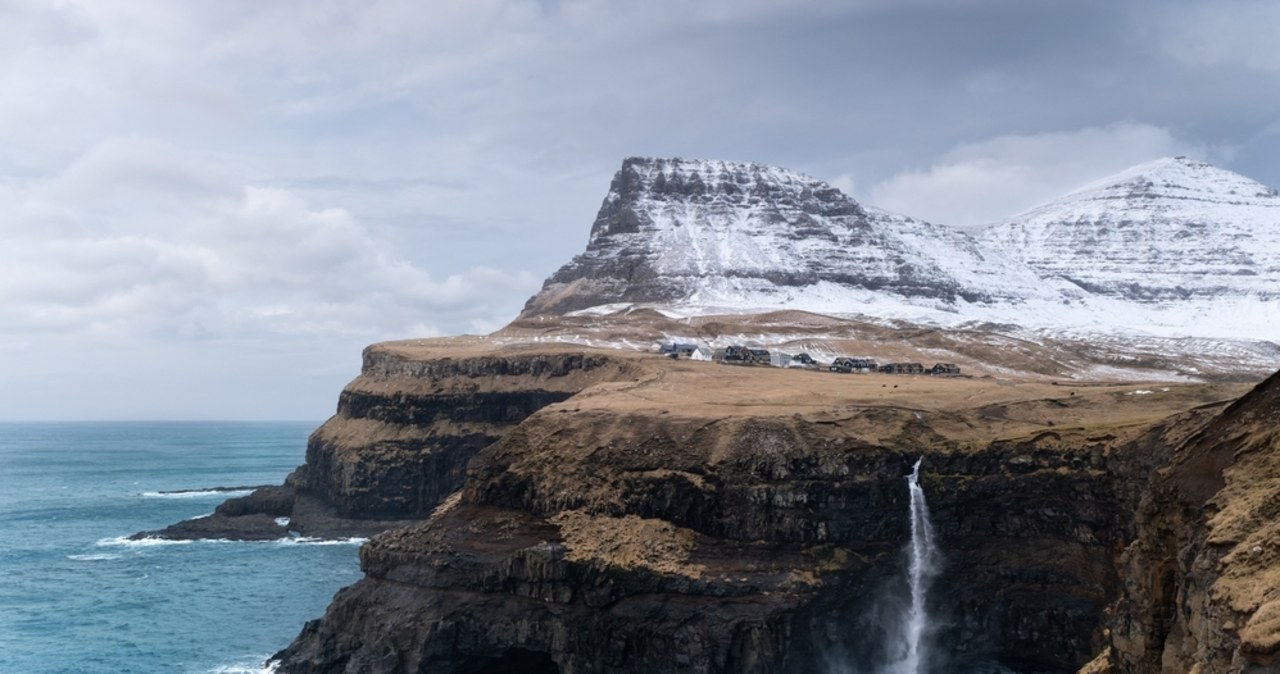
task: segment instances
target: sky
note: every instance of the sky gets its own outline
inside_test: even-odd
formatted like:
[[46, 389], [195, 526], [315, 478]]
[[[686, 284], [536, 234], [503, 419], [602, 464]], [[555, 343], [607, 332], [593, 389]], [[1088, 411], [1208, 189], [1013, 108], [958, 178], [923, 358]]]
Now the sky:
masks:
[[864, 203], [967, 229], [1000, 220], [1134, 164], [1170, 155], [1189, 155], [1280, 187], [1280, 4], [1270, 0], [435, 0], [0, 0], [0, 420], [273, 419], [321, 420], [333, 413], [340, 388], [359, 373], [361, 348], [385, 340], [494, 331], [513, 318], [543, 279], [585, 246], [590, 225], [623, 158], [637, 155], [758, 161], [826, 180]]

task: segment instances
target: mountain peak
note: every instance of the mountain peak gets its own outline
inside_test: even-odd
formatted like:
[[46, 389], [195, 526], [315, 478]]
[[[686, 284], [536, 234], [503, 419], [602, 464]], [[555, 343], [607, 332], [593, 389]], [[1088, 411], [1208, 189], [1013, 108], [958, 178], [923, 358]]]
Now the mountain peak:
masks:
[[1162, 158], [1134, 166], [1121, 172], [1086, 185], [1050, 203], [1088, 199], [1123, 199], [1160, 197], [1233, 202], [1256, 199], [1269, 200], [1278, 198], [1276, 190], [1236, 173], [1205, 162], [1182, 156]]
[[591, 231], [590, 245], [596, 245], [601, 238], [640, 233], [642, 229], [679, 226], [683, 219], [672, 210], [695, 206], [720, 211], [727, 209], [801, 209], [816, 215], [852, 215], [860, 212], [859, 206], [840, 191], [816, 179], [789, 170], [751, 162], [674, 158], [628, 157], [615, 175]]
[[762, 312], [783, 309], [949, 324], [982, 321], [1064, 329], [1132, 330], [1179, 335], [1257, 335], [1269, 340], [1280, 328], [1280, 200], [1271, 189], [1229, 171], [1187, 157], [1170, 157], [1142, 164], [983, 231], [980, 240], [954, 229], [862, 206], [829, 184], [796, 172], [757, 163], [677, 158], [629, 157], [614, 176], [595, 221], [586, 250], [555, 272], [525, 306], [524, 317], [609, 312], [636, 304], [684, 315]]
[[603, 305], [626, 304], [692, 305], [737, 308], [755, 306], [831, 306], [821, 293], [835, 288], [842, 297], [856, 292], [867, 297], [880, 293], [950, 306], [959, 299], [981, 302], [1013, 285], [992, 280], [1000, 271], [997, 265], [969, 273], [982, 264], [973, 241], [964, 234], [919, 221], [865, 208], [831, 185], [794, 171], [750, 162], [630, 157], [616, 173], [592, 227], [587, 249], [551, 276], [526, 306], [525, 314], [560, 314]]
[[1275, 288], [1280, 272], [1280, 199], [1275, 190], [1236, 173], [1186, 157], [1170, 157], [1135, 166], [984, 230], [980, 237], [982, 242], [1031, 267], [1040, 277], [1067, 282], [1090, 294], [1150, 304], [1190, 300], [1221, 304], [1229, 297], [1253, 296], [1273, 300], [1280, 295]]

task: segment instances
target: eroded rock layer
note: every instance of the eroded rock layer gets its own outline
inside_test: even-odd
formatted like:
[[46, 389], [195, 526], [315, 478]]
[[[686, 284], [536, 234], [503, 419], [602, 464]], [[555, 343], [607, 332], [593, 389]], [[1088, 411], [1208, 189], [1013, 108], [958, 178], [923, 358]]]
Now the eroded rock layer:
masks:
[[924, 483], [947, 562], [932, 598], [942, 667], [966, 660], [995, 660], [1025, 671], [1070, 672], [1087, 662], [1104, 644], [1103, 611], [1125, 587], [1117, 555], [1136, 534], [1134, 516], [1149, 474], [1220, 411], [1231, 386], [1173, 386], [1136, 396], [1132, 387], [1072, 387], [973, 380], [793, 372], [636, 358], [626, 372], [534, 413], [472, 458], [464, 488], [420, 524], [383, 534], [360, 551], [366, 578], [339, 594], [323, 619], [309, 623], [295, 642], [277, 656], [280, 672], [809, 672], [885, 658], [886, 627], [873, 619], [899, 579], [908, 531], [904, 477], [917, 457], [925, 456]]
[[1260, 674], [1280, 671], [1280, 377], [1277, 373], [1241, 399], [1179, 449], [1171, 463], [1156, 473], [1138, 511], [1138, 536], [1123, 555], [1124, 594], [1116, 604], [1108, 650], [1098, 661], [1096, 670], [1144, 674], [1175, 672]]
[[251, 495], [226, 502], [211, 516], [180, 522], [164, 530], [137, 535], [186, 538], [274, 539], [290, 533], [325, 537], [366, 536], [420, 520], [461, 485], [469, 458], [541, 407], [566, 399], [595, 382], [628, 376], [628, 358], [604, 352], [567, 348], [472, 349], [467, 339], [453, 339], [444, 353], [420, 342], [383, 343], [365, 350], [362, 373], [342, 391], [336, 414], [310, 435], [305, 463], [293, 472], [282, 486], [259, 489]]

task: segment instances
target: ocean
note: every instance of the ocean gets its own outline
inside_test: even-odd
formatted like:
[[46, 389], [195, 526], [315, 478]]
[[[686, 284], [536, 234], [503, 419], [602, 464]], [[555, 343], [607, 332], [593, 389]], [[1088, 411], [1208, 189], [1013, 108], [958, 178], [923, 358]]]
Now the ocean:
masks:
[[293, 539], [269, 542], [198, 541], [194, 542], [128, 541], [128, 535], [212, 512], [230, 494], [209, 490], [214, 487], [277, 484], [304, 459], [305, 441], [316, 422], [246, 423], [232, 422], [122, 423], [0, 423], [0, 674], [260, 673], [264, 659], [290, 642], [307, 620], [320, 616], [336, 590], [359, 579], [358, 541], [313, 541]]

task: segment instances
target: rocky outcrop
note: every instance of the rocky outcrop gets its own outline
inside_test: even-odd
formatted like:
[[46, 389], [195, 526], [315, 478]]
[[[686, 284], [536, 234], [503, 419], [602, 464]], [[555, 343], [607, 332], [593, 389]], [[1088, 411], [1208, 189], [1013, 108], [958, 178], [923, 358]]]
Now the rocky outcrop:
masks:
[[542, 318], [586, 311], [596, 314], [634, 306], [689, 316], [792, 309], [952, 328], [985, 324], [1015, 326], [1067, 339], [1088, 332], [1090, 340], [1111, 341], [1117, 333], [1136, 345], [1152, 334], [1220, 340], [1225, 344], [1191, 343], [1182, 355], [1260, 347], [1273, 349], [1280, 330], [1280, 198], [1274, 190], [1229, 171], [1184, 158], [1170, 158], [1138, 166], [984, 230], [978, 239], [957, 229], [879, 210], [856, 202], [828, 184], [785, 169], [747, 162], [631, 157], [615, 175], [592, 227], [585, 250], [555, 272], [526, 304], [522, 319]]
[[309, 438], [306, 462], [289, 481], [328, 502], [341, 516], [390, 519], [422, 518], [462, 484], [468, 459], [538, 409], [569, 397], [591, 383], [618, 376], [621, 359], [599, 352], [497, 354], [423, 359], [387, 346], [368, 349], [362, 374], [341, 393], [337, 413]]
[[1140, 674], [1171, 672], [1258, 674], [1280, 671], [1280, 377], [1277, 373], [1234, 404], [1179, 449], [1171, 462], [1155, 474], [1138, 511], [1136, 540], [1127, 548], [1123, 558], [1124, 590], [1110, 622], [1109, 650], [1100, 660], [1096, 670]]
[[365, 349], [362, 373], [342, 391], [336, 414], [312, 434], [307, 443], [306, 462], [290, 475], [283, 486], [258, 489], [251, 495], [227, 501], [212, 515], [178, 523], [160, 531], [139, 533], [136, 537], [273, 539], [292, 534], [331, 538], [365, 536], [418, 521], [461, 486], [469, 459], [538, 409], [567, 398], [593, 383], [626, 376], [628, 356], [570, 348], [478, 348], [462, 339], [377, 344]]
[[740, 162], [632, 157], [624, 160], [596, 217], [586, 250], [553, 274], [526, 306], [523, 316], [554, 315], [614, 303], [708, 304], [733, 307], [786, 303], [789, 296], [836, 288], [847, 296], [840, 310], [851, 310], [874, 294], [952, 308], [957, 302], [984, 302], [1037, 295], [1040, 286], [1029, 271], [1006, 261], [997, 253], [980, 251], [974, 239], [956, 230], [862, 206], [827, 183], [787, 170], [748, 162]]
[[381, 535], [361, 549], [364, 579], [339, 594], [323, 619], [311, 622], [277, 659], [280, 672], [780, 672], [812, 672], [885, 658], [885, 627], [871, 619], [894, 591], [908, 529], [904, 477], [917, 457], [925, 455], [924, 483], [948, 562], [932, 603], [946, 628], [935, 636], [951, 666], [994, 660], [1029, 671], [1072, 672], [1102, 647], [1101, 614], [1125, 583], [1115, 561], [1135, 532], [1133, 517], [1148, 475], [1221, 408], [1201, 406], [1156, 422], [1147, 401], [1105, 388], [1012, 403], [979, 382], [932, 382], [892, 402], [874, 379], [812, 374], [788, 397], [783, 381], [798, 374], [655, 361], [638, 380], [601, 385], [535, 413], [472, 459], [464, 489], [420, 524]]

